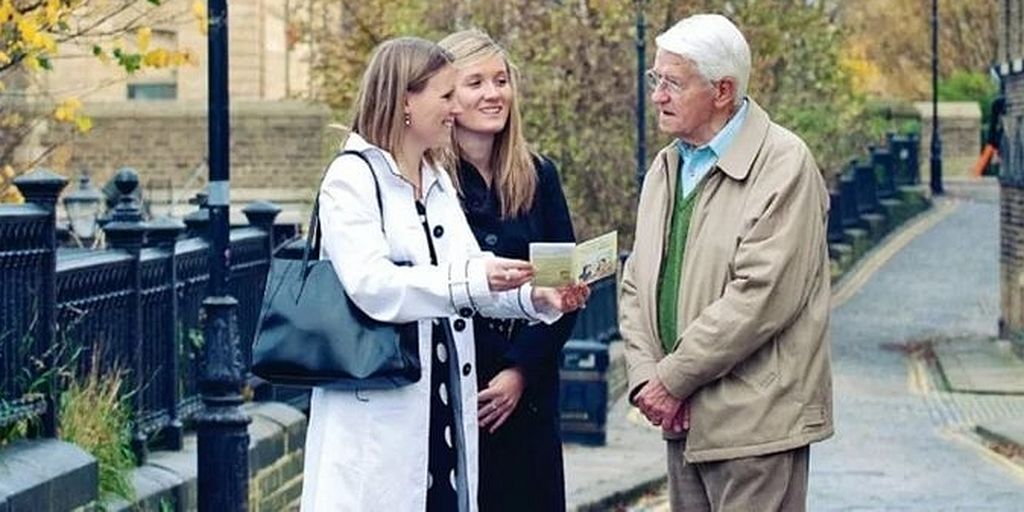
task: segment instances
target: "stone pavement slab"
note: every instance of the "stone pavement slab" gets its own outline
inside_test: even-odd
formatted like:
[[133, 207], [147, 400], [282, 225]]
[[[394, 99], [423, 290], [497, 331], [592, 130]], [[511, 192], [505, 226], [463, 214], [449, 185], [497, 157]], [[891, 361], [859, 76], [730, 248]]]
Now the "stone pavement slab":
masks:
[[666, 478], [665, 444], [661, 437], [660, 430], [647, 424], [643, 417], [633, 408], [623, 395], [608, 411], [607, 426], [607, 445], [600, 447], [594, 447], [572, 444], [563, 444], [567, 506], [568, 510], [607, 510], [618, 504], [629, 501], [662, 484]]
[[985, 337], [966, 337], [935, 343], [933, 347], [937, 364], [949, 389], [954, 392], [969, 393], [1024, 394], [1024, 362], [1013, 352], [1009, 343]]

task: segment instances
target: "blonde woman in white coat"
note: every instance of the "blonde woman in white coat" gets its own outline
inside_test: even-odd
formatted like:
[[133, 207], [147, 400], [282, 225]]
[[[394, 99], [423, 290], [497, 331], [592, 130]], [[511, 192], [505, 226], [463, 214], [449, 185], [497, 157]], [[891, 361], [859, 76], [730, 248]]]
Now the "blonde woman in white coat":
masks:
[[[472, 320], [475, 311], [485, 315], [554, 322], [562, 312], [574, 310], [587, 299], [587, 288], [530, 288], [532, 269], [527, 262], [497, 258], [482, 253], [464, 217], [452, 182], [438, 163], [437, 153], [448, 144], [456, 106], [453, 95], [456, 73], [449, 54], [433, 43], [413, 37], [386, 41], [376, 49], [362, 81], [355, 118], [345, 149], [366, 152], [380, 151], [389, 169], [376, 174], [383, 206], [379, 210], [372, 170], [356, 155], [341, 156], [331, 164], [319, 191], [323, 256], [329, 259], [352, 300], [371, 317], [392, 323], [417, 322], [422, 375], [419, 382], [399, 389], [356, 392], [318, 388], [312, 394], [306, 446], [302, 506], [303, 511], [476, 511], [477, 465], [477, 397]], [[450, 320], [452, 338], [444, 335], [442, 318]]]

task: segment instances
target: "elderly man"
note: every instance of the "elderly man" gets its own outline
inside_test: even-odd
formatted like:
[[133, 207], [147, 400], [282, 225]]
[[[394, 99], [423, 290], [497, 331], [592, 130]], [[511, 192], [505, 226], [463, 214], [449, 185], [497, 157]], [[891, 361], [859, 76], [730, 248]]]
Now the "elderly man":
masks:
[[658, 48], [653, 69], [648, 74], [661, 130], [677, 139], [658, 153], [648, 172], [641, 193], [633, 253], [625, 264], [619, 325], [625, 342], [631, 400], [653, 424], [661, 427], [666, 441], [672, 510], [804, 510], [806, 500], [809, 444], [832, 436], [832, 386], [827, 337], [830, 289], [826, 233], [828, 193], [812, 154], [800, 138], [770, 120], [766, 112], [746, 94], [751, 54], [743, 35], [728, 19], [717, 15], [696, 15], [682, 21], [656, 38]]

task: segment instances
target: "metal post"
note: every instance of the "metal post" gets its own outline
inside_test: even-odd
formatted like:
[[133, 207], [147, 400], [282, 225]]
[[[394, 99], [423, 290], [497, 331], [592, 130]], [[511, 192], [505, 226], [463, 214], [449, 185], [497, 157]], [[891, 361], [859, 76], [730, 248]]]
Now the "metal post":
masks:
[[243, 213], [246, 217], [250, 224], [265, 231], [267, 236], [268, 250], [268, 262], [273, 256], [273, 251], [275, 247], [274, 232], [274, 222], [277, 216], [282, 210], [280, 207], [273, 203], [266, 201], [257, 201], [248, 205], [243, 209]]
[[930, 177], [931, 190], [933, 195], [943, 195], [940, 123], [938, 112], [938, 29], [939, 25], [938, 14], [938, 0], [932, 0], [932, 85], [932, 126], [933, 130], [931, 142]]
[[197, 415], [198, 437], [198, 509], [202, 512], [246, 511], [248, 498], [248, 425], [250, 419], [241, 408], [243, 379], [237, 327], [237, 301], [228, 294], [229, 253], [229, 134], [228, 49], [227, 0], [209, 0], [208, 5], [208, 29], [209, 180], [210, 248], [209, 259], [210, 275], [208, 296], [203, 303], [204, 320], [203, 324], [204, 346], [200, 379], [200, 387], [204, 409]]
[[142, 221], [141, 206], [136, 198], [136, 191], [139, 186], [139, 179], [136, 171], [126, 168], [117, 172], [114, 182], [120, 194], [119, 203], [113, 211], [109, 222], [103, 227], [109, 247], [124, 251], [132, 256], [130, 279], [132, 283], [129, 301], [129, 310], [125, 311], [128, 321], [123, 348], [130, 349], [131, 359], [131, 389], [135, 391], [132, 396], [134, 421], [131, 445], [139, 465], [146, 463], [148, 434], [139, 420], [145, 408], [144, 395], [142, 389], [146, 382], [143, 369], [142, 312], [142, 281], [140, 257], [146, 233], [146, 228]]
[[646, 87], [645, 74], [646, 70], [645, 57], [645, 25], [644, 6], [645, 0], [635, 0], [636, 14], [636, 40], [637, 62], [637, 92], [636, 115], [636, 135], [637, 139], [636, 158], [636, 172], [637, 194], [638, 198], [642, 188], [646, 167], [646, 115], [645, 111], [646, 93]]
[[178, 334], [179, 312], [179, 301], [177, 292], [176, 257], [176, 241], [186, 226], [180, 221], [169, 217], [162, 217], [149, 223], [147, 227], [147, 239], [165, 253], [165, 270], [166, 282], [169, 287], [169, 299], [166, 305], [168, 310], [165, 318], [157, 320], [163, 323], [162, 329], [166, 332], [167, 338], [174, 341], [165, 345], [163, 356], [167, 379], [170, 383], [161, 408], [167, 411], [170, 417], [167, 426], [163, 432], [168, 448], [175, 450], [181, 450], [183, 446], [184, 429], [180, 416], [179, 356], [179, 338]]
[[[36, 346], [41, 348], [40, 354], [44, 354], [47, 368], [55, 368], [57, 363], [54, 351], [48, 350], [56, 343], [56, 276], [57, 242], [55, 225], [57, 201], [58, 197], [67, 184], [67, 179], [48, 170], [40, 169], [14, 179], [14, 184], [27, 202], [35, 204], [46, 209], [49, 215], [47, 222], [46, 242], [45, 276], [37, 293], [37, 307], [39, 327], [36, 331]], [[57, 389], [55, 379], [56, 372], [51, 372], [47, 379], [48, 391], [45, 398], [47, 410], [43, 416], [43, 434], [47, 437], [56, 437], [58, 420]]]
[[[274, 223], [277, 216], [281, 211], [280, 207], [270, 202], [264, 201], [257, 201], [248, 205], [243, 209], [243, 213], [251, 225], [261, 229], [266, 233], [266, 241], [268, 269], [271, 267], [275, 248]], [[276, 400], [275, 388], [267, 382], [251, 375], [248, 378], [250, 386], [253, 390], [254, 399], [258, 401]], [[247, 362], [251, 366], [251, 361]]]

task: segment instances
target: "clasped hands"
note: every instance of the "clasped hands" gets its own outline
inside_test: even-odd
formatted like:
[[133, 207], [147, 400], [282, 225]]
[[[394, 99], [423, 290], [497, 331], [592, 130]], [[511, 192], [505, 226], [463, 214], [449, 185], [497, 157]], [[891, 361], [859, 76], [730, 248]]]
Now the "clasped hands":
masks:
[[661, 427], [664, 432], [679, 433], [690, 430], [690, 412], [688, 402], [673, 397], [657, 378], [653, 378], [644, 385], [634, 398], [634, 402], [637, 407], [653, 425]]
[[[563, 313], [569, 313], [585, 306], [590, 294], [589, 286], [584, 283], [577, 283], [556, 288], [546, 287], [533, 287], [531, 297], [535, 309], [554, 309]], [[529, 262], [505, 258], [488, 258], [485, 263], [485, 268], [489, 286], [491, 290], [496, 292], [513, 290], [527, 283], [533, 278], [534, 270]]]

